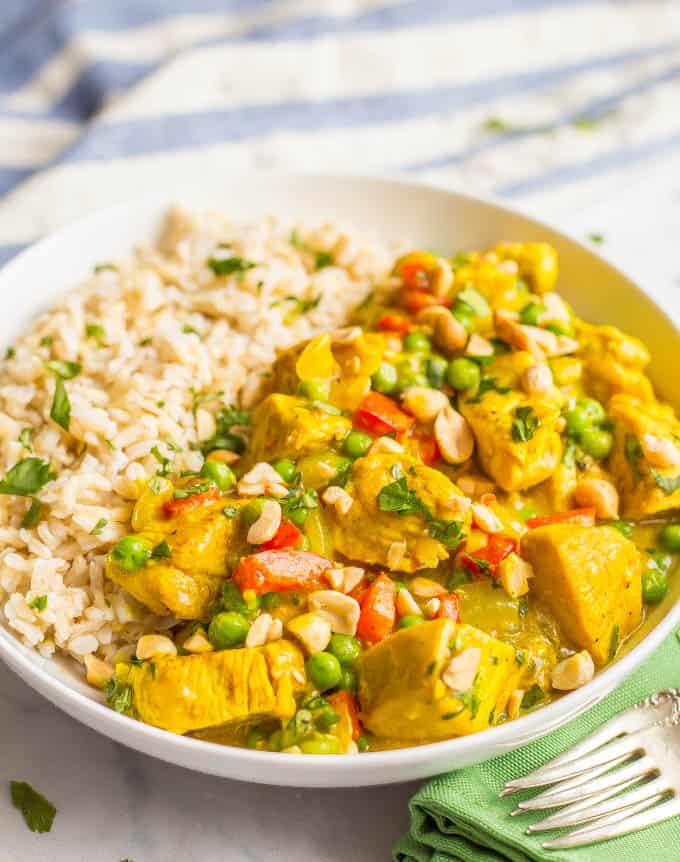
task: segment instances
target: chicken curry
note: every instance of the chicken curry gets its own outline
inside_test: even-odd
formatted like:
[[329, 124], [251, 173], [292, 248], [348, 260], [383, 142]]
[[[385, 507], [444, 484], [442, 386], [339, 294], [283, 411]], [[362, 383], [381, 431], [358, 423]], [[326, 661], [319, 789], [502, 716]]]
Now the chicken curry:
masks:
[[175, 475], [168, 464], [141, 485], [128, 535], [115, 544], [107, 557], [107, 576], [153, 612], [171, 620], [163, 633], [144, 635], [103, 684], [112, 708], [168, 731], [262, 750], [317, 754], [360, 752], [445, 739], [497, 726], [588, 682], [643, 622], [646, 607], [663, 599], [680, 541], [671, 513], [680, 505], [680, 426], [671, 407], [657, 400], [644, 370], [650, 357], [644, 343], [614, 328], [582, 322], [555, 290], [558, 266], [555, 250], [543, 243], [503, 243], [490, 250], [446, 258], [418, 250], [398, 259], [392, 277], [366, 297], [348, 328], [320, 335], [279, 355], [252, 412], [225, 406], [217, 415], [215, 436], [199, 443], [205, 458], [200, 474]]

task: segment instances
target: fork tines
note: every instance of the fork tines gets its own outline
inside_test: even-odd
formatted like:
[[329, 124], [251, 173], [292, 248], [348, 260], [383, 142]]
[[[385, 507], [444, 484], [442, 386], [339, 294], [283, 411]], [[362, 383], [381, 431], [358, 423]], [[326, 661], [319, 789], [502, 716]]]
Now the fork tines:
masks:
[[527, 827], [527, 834], [578, 826], [583, 827], [541, 844], [546, 850], [579, 846], [613, 838], [660, 822], [680, 813], [680, 707], [680, 689], [668, 689], [652, 695], [640, 704], [616, 716], [588, 737], [524, 777], [507, 782], [500, 797], [526, 790], [549, 786], [539, 794], [520, 801], [511, 816], [547, 809], [561, 809]]

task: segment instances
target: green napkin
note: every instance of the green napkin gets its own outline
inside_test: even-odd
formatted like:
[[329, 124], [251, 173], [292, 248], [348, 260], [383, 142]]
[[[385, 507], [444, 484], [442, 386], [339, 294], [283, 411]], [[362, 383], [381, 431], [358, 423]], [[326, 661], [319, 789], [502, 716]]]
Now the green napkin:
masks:
[[606, 862], [680, 862], [680, 817], [602, 844], [567, 850], [550, 851], [541, 849], [540, 842], [562, 833], [557, 831], [541, 833], [542, 837], [525, 835], [526, 825], [542, 818], [540, 814], [530, 814], [512, 818], [508, 815], [516, 806], [517, 796], [501, 799], [497, 796], [506, 781], [524, 775], [591, 732], [605, 721], [653, 692], [680, 684], [680, 644], [674, 634], [668, 638], [645, 665], [609, 696], [586, 713], [563, 728], [522, 748], [493, 760], [436, 778], [416, 793], [410, 804], [411, 830], [394, 848], [394, 862]]

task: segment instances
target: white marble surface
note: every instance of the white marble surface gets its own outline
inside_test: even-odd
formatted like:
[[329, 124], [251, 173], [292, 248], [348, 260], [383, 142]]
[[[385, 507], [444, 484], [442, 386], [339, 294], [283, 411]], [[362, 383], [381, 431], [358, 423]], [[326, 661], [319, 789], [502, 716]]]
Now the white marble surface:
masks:
[[[125, 858], [139, 862], [170, 862], [200, 858], [201, 862], [292, 860], [299, 862], [371, 862], [388, 859], [391, 845], [407, 826], [407, 802], [418, 785], [335, 791], [281, 789], [231, 782], [190, 772], [138, 754], [95, 734], [51, 706], [0, 664], [0, 862], [119, 862]], [[592, 231], [605, 234], [604, 253], [618, 262], [668, 306], [680, 288], [680, 159], [670, 159], [584, 212], [554, 210], [546, 214], [583, 237]], [[57, 805], [59, 812], [50, 835], [32, 835], [8, 801], [7, 780], [28, 780]]]

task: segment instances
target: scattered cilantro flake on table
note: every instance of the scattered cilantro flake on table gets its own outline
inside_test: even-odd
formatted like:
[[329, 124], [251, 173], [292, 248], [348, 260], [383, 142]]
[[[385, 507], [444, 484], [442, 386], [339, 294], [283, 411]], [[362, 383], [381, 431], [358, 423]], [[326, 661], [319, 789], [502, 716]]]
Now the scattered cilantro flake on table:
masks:
[[58, 809], [26, 782], [18, 781], [10, 781], [10, 792], [13, 805], [20, 811], [26, 824], [31, 831], [42, 833], [50, 832]]

